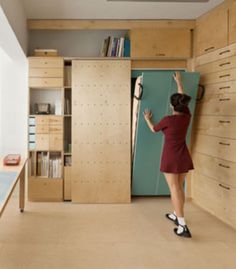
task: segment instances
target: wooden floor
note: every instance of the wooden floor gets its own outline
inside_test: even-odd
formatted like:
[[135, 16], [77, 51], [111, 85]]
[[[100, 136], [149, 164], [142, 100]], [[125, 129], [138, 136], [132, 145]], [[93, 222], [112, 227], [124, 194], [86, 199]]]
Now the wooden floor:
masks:
[[221, 222], [191, 203], [187, 203], [186, 210], [187, 220], [193, 235], [192, 239], [179, 238], [173, 234], [174, 225], [164, 218], [164, 214], [170, 209], [170, 200], [166, 198], [137, 198], [129, 205], [83, 205], [67, 203], [26, 203], [26, 213], [22, 214], [18, 210], [18, 199], [14, 196], [0, 220], [0, 269], [58, 269], [62, 268], [87, 269], [172, 269], [231, 269], [235, 268], [236, 242], [236, 231]]

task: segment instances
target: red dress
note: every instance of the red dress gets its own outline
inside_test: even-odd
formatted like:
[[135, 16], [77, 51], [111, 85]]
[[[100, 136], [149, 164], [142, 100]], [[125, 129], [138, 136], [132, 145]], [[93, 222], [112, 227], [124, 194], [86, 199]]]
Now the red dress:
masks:
[[191, 115], [189, 110], [187, 107], [183, 114], [167, 116], [165, 117], [157, 124], [154, 127], [155, 132], [161, 131], [164, 133], [165, 139], [162, 155], [161, 162], [160, 171], [166, 173], [177, 173], [175, 174], [185, 173], [192, 169], [194, 169], [192, 160], [188, 149], [186, 143], [186, 135], [189, 124], [191, 119]]

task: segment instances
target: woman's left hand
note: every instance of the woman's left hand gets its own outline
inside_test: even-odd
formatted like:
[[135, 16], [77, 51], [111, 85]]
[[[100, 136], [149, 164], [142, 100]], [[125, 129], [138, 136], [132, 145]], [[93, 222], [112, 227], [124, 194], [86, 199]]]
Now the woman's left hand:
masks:
[[147, 109], [145, 109], [145, 111], [143, 113], [144, 117], [146, 121], [151, 119], [152, 118], [152, 114], [151, 110]]

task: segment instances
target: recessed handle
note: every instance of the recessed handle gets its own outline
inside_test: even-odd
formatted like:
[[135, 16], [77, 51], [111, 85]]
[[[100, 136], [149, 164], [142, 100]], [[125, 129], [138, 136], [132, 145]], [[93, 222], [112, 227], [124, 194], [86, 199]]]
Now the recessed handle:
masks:
[[165, 56], [165, 54], [163, 53], [156, 53], [156, 56]]
[[232, 99], [229, 98], [220, 98], [219, 101], [228, 101]]
[[219, 76], [219, 78], [230, 77], [230, 74], [227, 74]]
[[220, 163], [218, 165], [221, 167], [229, 169], [231, 167]]
[[231, 62], [227, 62], [225, 63], [219, 64], [220, 67], [222, 67], [222, 66], [231, 64]]
[[213, 46], [208, 48], [207, 48], [203, 51], [208, 51], [214, 49], [216, 47]]
[[226, 50], [221, 52], [220, 51], [219, 55], [223, 55], [222, 54], [230, 52], [230, 50]]
[[230, 190], [230, 187], [224, 186], [224, 185], [220, 183], [219, 186], [225, 189]]
[[220, 145], [229, 146], [230, 146], [230, 143], [220, 142], [219, 143]]
[[219, 120], [219, 123], [230, 123], [232, 121], [226, 120]]
[[224, 87], [219, 87], [219, 90], [228, 89], [232, 88], [230, 87], [232, 86], [222, 86]]

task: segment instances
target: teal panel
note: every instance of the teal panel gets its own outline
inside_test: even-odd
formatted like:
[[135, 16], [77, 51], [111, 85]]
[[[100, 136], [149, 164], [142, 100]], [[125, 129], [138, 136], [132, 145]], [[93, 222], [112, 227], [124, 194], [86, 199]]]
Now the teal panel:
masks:
[[[149, 129], [143, 117], [143, 111], [147, 108], [151, 109], [153, 113], [153, 122], [156, 123], [160, 121], [165, 115], [171, 114], [169, 99], [172, 93], [177, 92], [176, 84], [173, 78], [174, 71], [143, 71], [140, 70], [132, 72], [132, 77], [136, 77], [142, 74], [143, 76], [143, 81], [144, 93], [140, 105], [140, 109], [137, 127], [136, 136], [135, 151], [133, 163], [132, 180], [132, 195], [169, 195], [169, 190], [163, 174], [159, 171], [162, 150], [164, 139], [162, 132], [156, 133], [152, 133]], [[185, 91], [193, 98], [189, 106], [192, 115], [194, 113], [196, 97], [199, 79], [199, 73], [192, 73], [182, 72], [182, 80]], [[190, 135], [190, 126], [187, 139], [189, 142]]]

